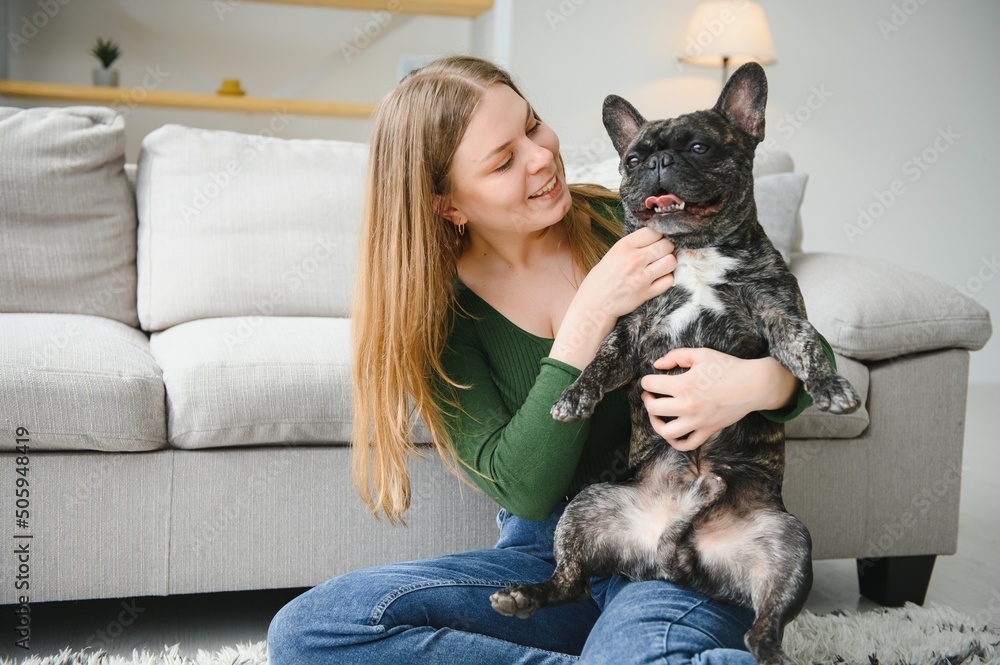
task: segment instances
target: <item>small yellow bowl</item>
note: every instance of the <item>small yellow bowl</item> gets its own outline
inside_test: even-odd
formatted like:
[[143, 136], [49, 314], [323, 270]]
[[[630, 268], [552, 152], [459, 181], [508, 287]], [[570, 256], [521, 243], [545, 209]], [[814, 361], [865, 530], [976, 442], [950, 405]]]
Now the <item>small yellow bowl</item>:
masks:
[[239, 79], [224, 79], [221, 86], [217, 91], [217, 94], [221, 95], [236, 96], [243, 96], [247, 93], [241, 87]]

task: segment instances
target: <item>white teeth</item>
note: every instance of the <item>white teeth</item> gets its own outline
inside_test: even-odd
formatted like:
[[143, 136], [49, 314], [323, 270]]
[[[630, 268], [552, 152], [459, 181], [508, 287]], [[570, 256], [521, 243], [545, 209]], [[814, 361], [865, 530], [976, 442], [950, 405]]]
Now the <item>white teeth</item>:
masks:
[[552, 191], [555, 187], [557, 183], [557, 178], [554, 176], [552, 180], [541, 190], [540, 190], [528, 198], [536, 198], [544, 195]]
[[677, 211], [684, 210], [685, 206], [685, 202], [680, 202], [666, 207], [658, 206], [654, 206], [654, 212], [660, 214]]

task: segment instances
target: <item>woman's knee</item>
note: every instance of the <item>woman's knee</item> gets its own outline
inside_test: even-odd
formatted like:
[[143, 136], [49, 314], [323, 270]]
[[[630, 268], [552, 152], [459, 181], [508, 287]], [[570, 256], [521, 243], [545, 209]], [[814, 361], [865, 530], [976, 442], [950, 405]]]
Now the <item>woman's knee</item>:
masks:
[[270, 664], [277, 665], [294, 662], [294, 655], [298, 649], [297, 645], [301, 643], [301, 633], [304, 627], [300, 620], [297, 605], [301, 595], [288, 603], [278, 611], [271, 621], [267, 632], [267, 644]]
[[611, 654], [629, 654], [630, 662], [705, 663], [752, 663], [753, 659], [745, 649], [743, 635], [753, 620], [752, 610], [717, 602], [693, 591], [665, 582], [631, 582], [622, 580], [611, 584], [601, 616], [584, 649], [584, 662], [597, 662]]
[[270, 661], [273, 665], [312, 662], [309, 658], [349, 644], [380, 630], [370, 620], [373, 603], [369, 598], [374, 587], [363, 571], [356, 571], [330, 580], [305, 592], [288, 603], [273, 617], [269, 626], [267, 640]]

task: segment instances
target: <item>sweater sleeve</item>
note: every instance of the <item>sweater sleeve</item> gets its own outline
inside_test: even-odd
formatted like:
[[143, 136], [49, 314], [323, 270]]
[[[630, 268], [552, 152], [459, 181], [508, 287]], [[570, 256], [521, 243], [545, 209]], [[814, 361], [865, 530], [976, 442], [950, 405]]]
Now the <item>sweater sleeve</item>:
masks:
[[539, 361], [537, 377], [521, 405], [510, 405], [495, 382], [494, 371], [484, 351], [467, 332], [453, 334], [443, 357], [444, 367], [450, 378], [465, 387], [454, 389], [455, 405], [440, 399], [439, 406], [456, 455], [467, 468], [468, 474], [479, 487], [511, 513], [530, 519], [545, 520], [569, 490], [590, 426], [589, 419], [570, 424], [557, 422], [550, 415], [550, 407], [579, 374], [579, 369], [545, 356]]

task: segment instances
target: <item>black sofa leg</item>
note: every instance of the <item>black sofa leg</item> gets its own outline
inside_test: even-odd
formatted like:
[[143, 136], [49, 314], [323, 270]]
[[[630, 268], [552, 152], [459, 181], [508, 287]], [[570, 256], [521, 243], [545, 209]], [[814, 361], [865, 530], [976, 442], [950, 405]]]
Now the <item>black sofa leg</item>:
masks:
[[857, 559], [857, 569], [860, 592], [863, 596], [883, 606], [890, 607], [899, 607], [910, 601], [921, 606], [925, 599], [935, 561], [937, 555], [922, 555], [878, 558], [874, 559]]

